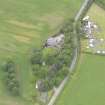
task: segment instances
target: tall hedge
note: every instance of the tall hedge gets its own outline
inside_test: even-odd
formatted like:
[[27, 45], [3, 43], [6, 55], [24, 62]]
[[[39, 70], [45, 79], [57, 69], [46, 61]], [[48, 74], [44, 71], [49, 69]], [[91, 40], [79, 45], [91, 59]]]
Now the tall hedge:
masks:
[[16, 72], [17, 70], [16, 65], [12, 60], [8, 60], [8, 62], [7, 60], [3, 67], [4, 75], [4, 80], [6, 89], [8, 90], [11, 95], [15, 95], [16, 96], [20, 95], [20, 86], [19, 82], [17, 78], [17, 73]]

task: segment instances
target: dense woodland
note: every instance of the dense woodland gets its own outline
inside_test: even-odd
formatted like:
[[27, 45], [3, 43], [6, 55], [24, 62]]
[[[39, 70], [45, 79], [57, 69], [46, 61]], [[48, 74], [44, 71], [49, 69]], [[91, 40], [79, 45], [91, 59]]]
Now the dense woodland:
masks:
[[70, 62], [72, 61], [73, 53], [73, 49], [75, 48], [74, 41], [74, 35], [75, 37], [73, 30], [73, 20], [71, 20], [65, 24], [62, 28], [59, 33], [64, 33], [65, 37], [64, 45], [60, 49], [58, 48], [47, 48], [35, 49], [32, 54], [31, 60], [29, 61], [31, 61], [32, 69], [35, 81], [34, 83], [38, 83], [38, 90], [42, 92], [46, 92], [52, 89], [54, 88], [52, 87], [58, 87], [64, 78], [68, 75], [69, 71]]

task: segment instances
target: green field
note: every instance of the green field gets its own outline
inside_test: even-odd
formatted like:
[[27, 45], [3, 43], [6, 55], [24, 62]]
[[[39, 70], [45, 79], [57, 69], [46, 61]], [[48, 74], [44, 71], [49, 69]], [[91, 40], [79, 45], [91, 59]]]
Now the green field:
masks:
[[18, 75], [20, 80], [21, 86], [21, 93], [23, 98], [29, 100], [30, 100], [33, 88], [31, 84], [31, 78], [32, 76], [30, 68], [29, 61], [30, 54], [32, 49], [40, 47], [47, 38], [57, 32], [64, 22], [68, 19], [73, 18], [79, 9], [81, 4], [83, 0], [0, 0], [0, 105], [21, 105], [21, 101], [16, 102], [12, 98], [7, 96], [5, 89], [3, 86], [2, 81], [3, 77], [2, 72], [2, 66], [6, 60], [8, 58], [12, 58], [18, 65]]
[[56, 105], [105, 105], [105, 93], [104, 95], [105, 91], [105, 57], [94, 55], [89, 55], [83, 54], [82, 53], [81, 58], [77, 67], [77, 71], [76, 71], [75, 75], [72, 76], [72, 80], [69, 80], [68, 84], [67, 84], [57, 102]]

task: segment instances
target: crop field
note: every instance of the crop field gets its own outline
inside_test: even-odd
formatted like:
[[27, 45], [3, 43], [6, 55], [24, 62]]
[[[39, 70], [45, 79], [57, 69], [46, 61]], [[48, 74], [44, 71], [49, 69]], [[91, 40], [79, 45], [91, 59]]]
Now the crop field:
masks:
[[58, 99], [56, 104], [54, 105], [105, 105], [105, 75], [104, 77], [105, 73], [105, 57], [95, 55], [83, 54], [82, 53], [81, 58], [78, 64], [76, 73], [71, 77], [72, 79], [68, 83], [64, 89], [64, 90], [61, 95]]
[[[6, 94], [5, 89], [3, 86], [2, 81], [3, 77], [2, 72], [2, 66], [6, 60], [7, 59], [9, 58], [14, 60], [18, 65], [18, 74], [21, 84], [21, 92], [23, 99], [30, 100], [30, 97], [32, 93], [33, 87], [32, 85], [31, 87], [31, 78], [32, 76], [29, 61], [30, 54], [33, 48], [37, 48], [40, 47], [47, 38], [57, 32], [63, 23], [68, 19], [73, 18], [79, 9], [83, 1], [84, 0], [0, 0], [0, 105], [21, 105], [22, 102], [17, 101], [17, 102], [11, 100], [15, 100]], [[7, 101], [4, 100], [7, 99]]]

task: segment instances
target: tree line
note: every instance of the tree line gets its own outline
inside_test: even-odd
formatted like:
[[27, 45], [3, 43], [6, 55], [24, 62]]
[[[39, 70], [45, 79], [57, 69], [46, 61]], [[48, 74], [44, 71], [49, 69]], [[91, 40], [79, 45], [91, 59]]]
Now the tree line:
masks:
[[5, 86], [8, 91], [11, 95], [15, 95], [16, 96], [20, 95], [20, 86], [19, 81], [17, 77], [17, 72], [16, 74], [17, 70], [17, 66], [14, 61], [9, 59], [10, 60], [7, 60], [3, 66], [3, 69], [2, 67], [4, 74], [4, 80]]

